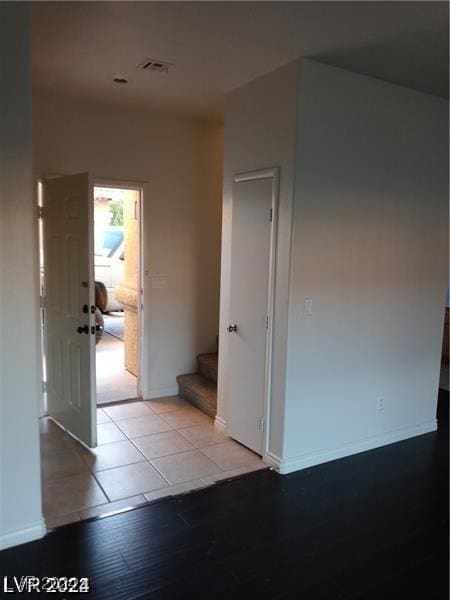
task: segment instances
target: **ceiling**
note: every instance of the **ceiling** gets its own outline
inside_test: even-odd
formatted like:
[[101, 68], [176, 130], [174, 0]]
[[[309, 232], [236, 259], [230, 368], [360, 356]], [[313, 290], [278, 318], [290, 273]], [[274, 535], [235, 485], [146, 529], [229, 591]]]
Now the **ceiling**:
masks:
[[[89, 100], [216, 121], [222, 120], [224, 94], [299, 57], [312, 57], [327, 63], [448, 98], [448, 2], [358, 2], [189, 2], [94, 2], [31, 2], [33, 86], [38, 89]], [[144, 72], [135, 68], [147, 57], [174, 63], [169, 73]], [[116, 84], [111, 80], [118, 75], [128, 78], [129, 84]]]

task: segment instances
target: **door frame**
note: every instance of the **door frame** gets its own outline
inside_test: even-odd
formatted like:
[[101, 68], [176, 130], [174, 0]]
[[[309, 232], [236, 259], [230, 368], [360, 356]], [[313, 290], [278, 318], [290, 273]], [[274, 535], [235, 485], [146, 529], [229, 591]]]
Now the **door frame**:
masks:
[[[149, 343], [147, 332], [144, 297], [150, 297], [146, 291], [145, 281], [149, 271], [143, 269], [146, 262], [145, 258], [144, 231], [144, 199], [148, 194], [148, 181], [137, 181], [119, 180], [107, 177], [99, 177], [92, 174], [93, 186], [139, 190], [139, 241], [140, 307], [138, 314], [139, 348], [138, 354], [139, 366], [139, 376], [137, 380], [137, 394], [145, 400], [149, 388], [148, 379], [149, 375], [146, 367], [148, 363], [147, 356]], [[35, 177], [34, 194], [37, 218], [36, 235], [36, 256], [37, 278], [39, 282], [37, 287], [38, 291], [37, 303], [40, 319], [42, 310], [41, 299], [39, 243], [40, 245], [40, 224], [39, 211], [41, 198], [39, 192], [39, 186], [44, 180], [65, 176], [61, 173], [37, 173]], [[41, 359], [39, 363], [39, 371], [40, 375], [39, 392], [38, 417], [46, 416], [47, 412], [45, 397], [45, 385], [43, 367], [43, 361], [45, 352], [44, 343], [44, 331], [40, 323], [39, 330], [40, 341], [39, 352]]]
[[40, 358], [38, 368], [39, 377], [38, 412], [38, 419], [47, 415], [46, 388], [47, 380], [47, 376], [44, 370], [44, 360], [46, 352], [45, 343], [43, 302], [42, 291], [41, 264], [41, 246], [44, 242], [43, 237], [44, 236], [43, 223], [41, 217], [41, 211], [43, 207], [43, 183], [45, 176], [36, 176], [36, 183], [33, 187], [37, 222], [37, 226], [34, 231], [36, 236], [35, 245], [36, 250], [34, 259], [37, 265], [36, 278], [38, 282], [37, 287], [38, 293], [37, 304], [39, 315], [39, 351], [38, 355]]
[[[269, 451], [271, 394], [272, 388], [273, 342], [274, 302], [275, 291], [276, 261], [278, 220], [279, 186], [280, 172], [279, 167], [272, 167], [263, 169], [238, 173], [233, 176], [233, 184], [248, 181], [264, 179], [272, 179], [271, 220], [269, 266], [269, 283], [267, 293], [267, 307], [268, 325], [266, 333], [265, 374], [264, 399], [263, 403], [264, 411], [263, 417], [264, 421], [262, 457], [265, 459]], [[227, 371], [229, 368], [229, 362], [230, 345], [227, 343]], [[227, 293], [231, 295], [231, 272]], [[228, 302], [228, 322], [230, 322], [230, 302]], [[234, 194], [232, 194], [231, 211], [233, 213]], [[231, 240], [230, 253], [232, 244], [232, 220], [231, 223]], [[228, 412], [228, 397], [225, 408]]]
[[145, 277], [144, 266], [145, 262], [144, 255], [144, 200], [146, 193], [146, 182], [121, 180], [110, 178], [100, 177], [94, 176], [93, 187], [106, 187], [119, 189], [134, 190], [139, 191], [138, 210], [138, 232], [139, 238], [138, 242], [139, 254], [138, 260], [139, 282], [139, 298], [137, 315], [138, 319], [138, 358], [137, 397], [145, 399], [148, 386], [148, 375], [146, 367], [148, 363], [146, 355], [146, 350], [148, 347], [148, 341], [145, 336], [146, 332], [144, 312], [144, 298], [147, 296], [145, 288]]

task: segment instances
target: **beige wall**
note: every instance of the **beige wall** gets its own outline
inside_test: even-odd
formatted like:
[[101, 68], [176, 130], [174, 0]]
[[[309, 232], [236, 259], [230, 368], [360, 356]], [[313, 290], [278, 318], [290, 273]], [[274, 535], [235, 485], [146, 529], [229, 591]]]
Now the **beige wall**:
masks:
[[0, 207], [0, 548], [26, 542], [44, 535], [45, 527], [42, 519], [38, 427], [39, 370], [38, 363], [38, 272], [36, 228], [37, 218], [33, 195], [32, 177], [31, 114], [31, 91], [29, 85], [28, 20], [26, 3], [0, 3]]
[[[445, 100], [312, 61], [304, 61], [300, 66], [295, 198], [291, 263], [285, 436], [282, 461], [285, 472], [396, 441], [435, 429], [443, 321], [448, 269], [448, 104]], [[313, 316], [304, 316], [304, 298], [313, 299]], [[384, 410], [378, 410], [379, 397], [384, 399]]]
[[226, 421], [227, 401], [228, 394], [227, 383], [228, 326], [231, 240], [233, 178], [235, 174], [272, 167], [280, 167], [280, 180], [276, 264], [277, 273], [276, 277], [273, 334], [272, 400], [271, 405], [269, 450], [276, 454], [281, 453], [283, 438], [284, 414], [284, 392], [286, 357], [288, 285], [292, 203], [293, 197], [298, 75], [298, 63], [294, 62], [252, 82], [228, 95], [226, 101], [224, 145], [223, 213], [220, 330], [220, 348], [218, 416], [223, 426]]
[[[143, 218], [144, 240], [145, 297], [144, 324], [148, 335], [144, 343], [144, 354], [148, 372], [148, 379], [143, 378], [144, 395], [149, 398], [176, 392], [176, 375], [195, 370], [195, 358], [197, 353], [214, 349], [218, 325], [218, 294], [221, 190], [220, 165], [221, 128], [190, 120], [93, 104], [65, 98], [35, 93], [33, 99], [34, 166], [36, 173], [55, 173], [68, 174], [89, 170], [99, 178], [138, 181], [145, 181]], [[162, 290], [151, 286], [151, 276], [168, 277], [168, 287]]]
[[[278, 231], [273, 360], [268, 461], [285, 473], [433, 430], [435, 420], [448, 261], [448, 104], [444, 100], [311, 61], [285, 66], [232, 92], [226, 99], [221, 299], [221, 348], [218, 409], [219, 421], [225, 425], [227, 405], [227, 337], [232, 195], [232, 180], [235, 173], [280, 166], [280, 209]], [[313, 299], [313, 315], [307, 318], [303, 312], [305, 298]], [[379, 398], [384, 397], [384, 410], [377, 410]]]
[[199, 234], [196, 240], [196, 254], [198, 262], [197, 279], [196, 284], [198, 297], [196, 322], [197, 326], [196, 336], [199, 348], [206, 348], [213, 351], [217, 350], [217, 337], [219, 333], [219, 303], [220, 281], [221, 244], [222, 198], [223, 164], [223, 127], [216, 128], [212, 135], [209, 127], [202, 127], [200, 142], [200, 152], [201, 159], [198, 163], [199, 172], [200, 192], [203, 199], [197, 205], [197, 216], [199, 228]]

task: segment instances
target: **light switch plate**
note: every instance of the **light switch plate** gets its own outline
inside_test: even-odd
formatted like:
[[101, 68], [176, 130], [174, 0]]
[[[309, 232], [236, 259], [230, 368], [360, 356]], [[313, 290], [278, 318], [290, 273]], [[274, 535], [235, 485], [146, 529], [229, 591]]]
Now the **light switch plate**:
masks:
[[168, 287], [168, 278], [164, 276], [154, 276], [151, 278], [152, 284], [152, 288], [163, 289], [169, 288]]
[[306, 298], [304, 301], [304, 315], [307, 316], [312, 316], [312, 299], [310, 298]]

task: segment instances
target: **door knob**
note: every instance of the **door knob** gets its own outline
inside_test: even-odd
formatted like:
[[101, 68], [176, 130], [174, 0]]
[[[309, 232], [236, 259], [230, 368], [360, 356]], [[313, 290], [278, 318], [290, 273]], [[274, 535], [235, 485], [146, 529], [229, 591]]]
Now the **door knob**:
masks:
[[227, 331], [230, 332], [236, 332], [237, 330], [237, 326], [235, 323], [234, 325], [230, 325], [227, 327]]
[[77, 332], [80, 334], [84, 333], [87, 334], [89, 333], [89, 329], [88, 325], [83, 326], [85, 327], [81, 326], [80, 325], [77, 329]]

